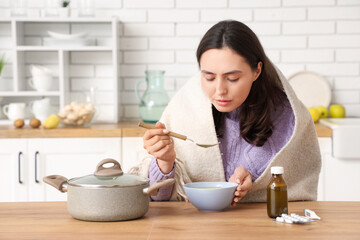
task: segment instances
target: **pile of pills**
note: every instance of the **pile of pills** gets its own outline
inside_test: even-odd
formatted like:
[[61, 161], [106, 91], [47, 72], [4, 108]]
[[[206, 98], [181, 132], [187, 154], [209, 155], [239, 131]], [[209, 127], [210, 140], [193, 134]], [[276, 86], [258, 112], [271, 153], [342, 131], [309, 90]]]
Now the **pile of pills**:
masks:
[[315, 221], [313, 220], [312, 220], [307, 217], [298, 215], [294, 213], [289, 214], [291, 215], [286, 214], [282, 214], [281, 217], [277, 217], [276, 220], [276, 221], [281, 222], [293, 224], [303, 224]]

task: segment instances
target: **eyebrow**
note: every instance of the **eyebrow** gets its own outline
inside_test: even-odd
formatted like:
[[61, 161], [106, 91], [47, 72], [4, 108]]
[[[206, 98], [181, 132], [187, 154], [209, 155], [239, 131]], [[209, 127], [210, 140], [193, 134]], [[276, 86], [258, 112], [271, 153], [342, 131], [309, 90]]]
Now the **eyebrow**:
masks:
[[[237, 70], [232, 70], [234, 71], [230, 71], [223, 74], [221, 75], [227, 75], [236, 73], [240, 73], [243, 71]], [[209, 71], [205, 70], [201, 70], [202, 73], [209, 74], [216, 74]]]

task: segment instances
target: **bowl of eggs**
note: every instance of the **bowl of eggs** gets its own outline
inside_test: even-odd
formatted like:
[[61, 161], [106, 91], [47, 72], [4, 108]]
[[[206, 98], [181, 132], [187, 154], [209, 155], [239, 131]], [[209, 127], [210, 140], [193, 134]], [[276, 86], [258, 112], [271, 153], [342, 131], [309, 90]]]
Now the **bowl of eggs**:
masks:
[[69, 104], [64, 106], [64, 108], [59, 111], [58, 115], [60, 119], [60, 121], [64, 126], [75, 127], [86, 127], [90, 125], [94, 117], [96, 111], [94, 105], [90, 103], [83, 104], [83, 103], [72, 102]]
[[191, 203], [197, 208], [201, 211], [207, 212], [211, 212], [222, 211], [229, 207], [233, 201], [234, 195], [235, 189], [236, 191], [237, 184], [232, 182], [191, 182], [193, 183], [188, 183], [183, 186], [186, 194]]

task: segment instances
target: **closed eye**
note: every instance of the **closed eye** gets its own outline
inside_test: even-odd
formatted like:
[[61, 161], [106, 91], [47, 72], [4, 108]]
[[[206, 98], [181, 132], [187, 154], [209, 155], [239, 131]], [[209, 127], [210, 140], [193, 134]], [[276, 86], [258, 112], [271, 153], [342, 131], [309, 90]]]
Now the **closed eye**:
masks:
[[231, 78], [227, 78], [228, 81], [233, 82], [235, 82], [240, 79], [238, 78], [233, 79]]
[[204, 78], [208, 81], [213, 81], [215, 78], [215, 74], [211, 74], [208, 73], [204, 74]]

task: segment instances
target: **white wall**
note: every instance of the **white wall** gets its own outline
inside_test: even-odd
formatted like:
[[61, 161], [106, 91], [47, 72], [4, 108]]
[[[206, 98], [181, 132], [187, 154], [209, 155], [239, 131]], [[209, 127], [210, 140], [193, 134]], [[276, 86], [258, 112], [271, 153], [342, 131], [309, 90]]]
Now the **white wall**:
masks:
[[[333, 94], [332, 102], [344, 104], [348, 115], [360, 117], [360, 0], [95, 0], [95, 17], [104, 17], [117, 16], [120, 22], [119, 37], [121, 53], [120, 67], [122, 92], [120, 97], [124, 106], [124, 120], [134, 119], [138, 118], [137, 101], [134, 92], [134, 86], [136, 81], [144, 77], [144, 69], [166, 69], [166, 89], [171, 97], [179, 89], [189, 76], [195, 73], [198, 69], [195, 57], [195, 50], [200, 39], [207, 29], [218, 21], [226, 19], [236, 19], [249, 25], [259, 37], [269, 57], [283, 72], [287, 77], [297, 72], [305, 70], [314, 71], [326, 77], [332, 87]], [[80, 89], [88, 83], [80, 78], [86, 77], [92, 79], [93, 84], [105, 87], [101, 102], [106, 100], [106, 85], [101, 84], [106, 80], [107, 65], [106, 56], [98, 58], [94, 56], [79, 53], [72, 56], [74, 80], [72, 84], [73, 90]], [[33, 17], [42, 15], [40, 9], [44, 7], [45, 0], [28, 0], [28, 15]], [[10, 16], [10, 0], [0, 0], [0, 17]], [[0, 52], [9, 41], [0, 33]], [[77, 16], [77, 6], [76, 1], [71, 1], [72, 16]], [[97, 59], [98, 66], [93, 65], [92, 59]], [[94, 29], [101, 32], [101, 28]], [[86, 72], [86, 76], [81, 75]]]

